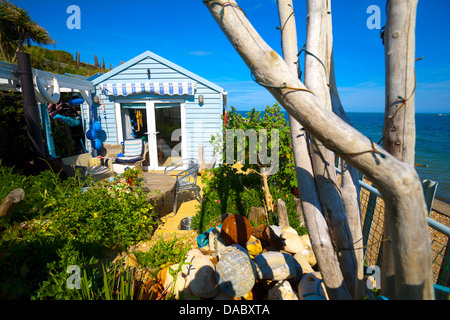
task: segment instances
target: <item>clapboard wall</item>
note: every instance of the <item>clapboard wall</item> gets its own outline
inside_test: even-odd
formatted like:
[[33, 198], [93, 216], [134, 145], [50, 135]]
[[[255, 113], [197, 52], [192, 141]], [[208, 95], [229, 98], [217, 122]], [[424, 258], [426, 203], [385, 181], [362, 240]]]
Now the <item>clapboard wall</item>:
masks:
[[[142, 54], [93, 80], [94, 88], [93, 96], [99, 96], [101, 104], [95, 107], [94, 118], [101, 121], [102, 127], [107, 134], [107, 138], [104, 144], [120, 144], [119, 137], [116, 118], [115, 103], [123, 99], [129, 100], [134, 99], [138, 100], [149, 99], [164, 100], [183, 99], [185, 104], [186, 130], [186, 137], [187, 157], [198, 158], [198, 145], [203, 143], [205, 151], [205, 160], [209, 161], [213, 156], [213, 148], [210, 144], [211, 135], [222, 132], [222, 116], [224, 109], [224, 90], [216, 85], [161, 57], [147, 50]], [[106, 95], [101, 89], [101, 85], [107, 83], [127, 83], [130, 82], [138, 83], [143, 82], [196, 82], [196, 89], [193, 95], [157, 95], [146, 93], [131, 95], [125, 97]], [[89, 106], [83, 105], [83, 119], [85, 119], [85, 133], [89, 128]], [[202, 94], [204, 98], [204, 104], [199, 104], [199, 98]], [[87, 148], [92, 151], [91, 143], [88, 139]], [[106, 119], [104, 118], [103, 105], [106, 113]], [[147, 73], [148, 68], [150, 72], [150, 78]]]

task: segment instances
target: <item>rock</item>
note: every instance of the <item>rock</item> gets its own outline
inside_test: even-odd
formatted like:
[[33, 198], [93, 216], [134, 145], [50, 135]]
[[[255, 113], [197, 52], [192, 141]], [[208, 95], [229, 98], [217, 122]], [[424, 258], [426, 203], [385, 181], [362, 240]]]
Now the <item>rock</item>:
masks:
[[292, 253], [296, 254], [294, 253], [302, 252], [305, 248], [305, 246], [300, 236], [297, 235], [291, 232], [287, 231], [288, 232], [284, 232], [281, 234], [281, 238], [284, 239], [284, 246], [283, 250]]
[[251, 236], [246, 245], [247, 252], [248, 252], [251, 257], [253, 257], [261, 253], [263, 249], [262, 246], [261, 241], [257, 238], [253, 236]]
[[252, 233], [252, 228], [249, 221], [245, 217], [241, 215], [229, 215], [225, 220], [222, 225], [221, 231], [221, 235], [227, 245], [235, 244], [239, 244], [244, 248]]
[[286, 232], [290, 232], [296, 235], [298, 235], [297, 231], [293, 228], [289, 226], [285, 226], [287, 227], [283, 227], [282, 232], [282, 233]]
[[298, 285], [298, 295], [300, 300], [326, 300], [328, 299], [322, 279], [320, 272], [309, 273], [304, 275]]
[[238, 298], [233, 297], [228, 295], [223, 292], [219, 292], [219, 294], [214, 297], [213, 300], [235, 300]]
[[308, 235], [304, 235], [300, 237], [305, 245], [305, 248], [302, 252], [302, 254], [306, 256], [309, 264], [313, 267], [317, 264], [317, 261], [313, 251], [310, 239]]
[[300, 265], [290, 254], [277, 251], [268, 251], [260, 254], [254, 258], [254, 262], [256, 267], [256, 272], [258, 279], [273, 280], [278, 281], [290, 279], [295, 280], [295, 281], [300, 279], [303, 273]]
[[302, 268], [304, 274], [305, 273], [310, 273], [314, 272], [314, 271], [307, 258], [302, 252], [298, 252], [300, 253], [296, 253], [293, 257], [298, 261]]
[[219, 251], [228, 245], [225, 242], [225, 241], [221, 235], [221, 228], [218, 227], [210, 231], [209, 238], [209, 250], [214, 251], [213, 256], [217, 256]]
[[280, 237], [283, 231], [284, 226], [271, 225], [269, 226], [274, 233], [279, 237]]
[[168, 293], [169, 296], [175, 296], [176, 299], [179, 299], [181, 293], [185, 291], [186, 289], [186, 283], [185, 278], [181, 270], [177, 273], [175, 279], [172, 275], [171, 272], [175, 271], [179, 269], [179, 264], [175, 264], [171, 266], [170, 266], [167, 271], [165, 277], [164, 288]]
[[276, 283], [268, 292], [268, 300], [299, 300], [297, 295], [295, 291], [293, 289], [289, 281], [285, 280]]
[[254, 266], [247, 251], [243, 247], [238, 244], [234, 244], [223, 249], [219, 253], [219, 260], [216, 266], [216, 273], [215, 275], [219, 289], [227, 295], [235, 297], [241, 297], [247, 294], [253, 287], [255, 283]]
[[185, 262], [182, 267], [183, 275], [185, 276], [186, 286], [188, 286], [194, 295], [201, 298], [211, 298], [219, 293], [215, 276], [215, 269], [214, 265], [209, 258], [201, 253], [201, 251], [197, 249], [193, 249], [188, 252], [186, 256]]

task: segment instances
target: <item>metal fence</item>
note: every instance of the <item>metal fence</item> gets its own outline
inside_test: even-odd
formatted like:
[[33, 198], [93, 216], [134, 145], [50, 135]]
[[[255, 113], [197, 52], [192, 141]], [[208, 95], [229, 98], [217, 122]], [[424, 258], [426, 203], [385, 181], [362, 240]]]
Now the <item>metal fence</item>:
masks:
[[[363, 241], [365, 248], [364, 256], [367, 266], [375, 265], [381, 267], [384, 235], [384, 203], [378, 190], [371, 185], [368, 180], [360, 181], [361, 191], [360, 200], [362, 220], [363, 236]], [[436, 299], [449, 299], [450, 293], [449, 283], [450, 267], [450, 250], [448, 246], [448, 241], [450, 237], [450, 228], [447, 226], [429, 217], [428, 218], [428, 224], [430, 228], [431, 245], [432, 249], [433, 273]], [[340, 173], [340, 169], [336, 170]]]

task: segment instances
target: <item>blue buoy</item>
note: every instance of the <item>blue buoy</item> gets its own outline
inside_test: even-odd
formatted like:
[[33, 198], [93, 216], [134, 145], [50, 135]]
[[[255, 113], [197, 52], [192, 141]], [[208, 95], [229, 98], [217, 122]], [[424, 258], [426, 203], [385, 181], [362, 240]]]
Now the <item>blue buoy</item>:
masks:
[[97, 138], [102, 142], [105, 142], [107, 138], [107, 135], [105, 131], [103, 130], [99, 131], [96, 134]]
[[99, 132], [102, 130], [102, 127], [100, 122], [98, 121], [94, 121], [93, 123], [93, 127], [94, 131]]
[[103, 143], [97, 138], [95, 139], [94, 140], [94, 149], [97, 150], [101, 150], [102, 148]]
[[86, 133], [86, 135], [87, 139], [92, 140], [96, 139], [97, 135], [95, 131], [91, 129], [89, 129]]
[[84, 99], [80, 98], [74, 98], [76, 99], [72, 99], [68, 101], [68, 104], [71, 105], [80, 105], [84, 103]]

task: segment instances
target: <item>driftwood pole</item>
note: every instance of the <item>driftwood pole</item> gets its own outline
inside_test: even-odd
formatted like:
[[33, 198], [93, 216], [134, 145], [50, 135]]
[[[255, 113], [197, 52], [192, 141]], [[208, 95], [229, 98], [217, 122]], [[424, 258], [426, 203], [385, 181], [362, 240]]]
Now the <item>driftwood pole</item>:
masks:
[[[305, 131], [302, 125], [293, 117], [289, 113], [291, 136], [299, 193], [303, 214], [310, 237], [312, 246], [328, 293], [331, 299], [351, 299], [350, 295], [344, 284], [344, 280], [337, 256], [335, 252], [327, 223], [323, 215], [315, 181], [308, 144]], [[278, 7], [281, 30], [283, 57], [293, 74], [298, 74], [299, 63], [298, 58], [298, 49], [297, 36], [293, 4], [291, 0], [278, 0]]]
[[[417, 4], [417, 0], [400, 1], [392, 0], [387, 3], [387, 19], [383, 37], [385, 48], [385, 70], [386, 76], [385, 117], [383, 131], [383, 147], [396, 158], [414, 168], [415, 148], [415, 113], [414, 94], [416, 85], [415, 70], [415, 24]], [[397, 255], [397, 251], [393, 243], [383, 243], [383, 252], [381, 286], [382, 294], [391, 297], [407, 298], [415, 292], [408, 293], [401, 289], [404, 279], [400, 279], [404, 273], [398, 270], [402, 267]], [[395, 214], [391, 210], [390, 206], [386, 206], [384, 229], [385, 238], [390, 238], [397, 223], [394, 218]], [[420, 241], [429, 241], [427, 236], [422, 237], [418, 234], [416, 240], [410, 242], [411, 246]]]
[[[399, 284], [398, 297], [406, 296], [411, 299], [434, 299], [431, 266], [431, 253], [426, 216], [427, 210], [420, 181], [414, 168], [398, 160], [348, 124], [330, 110], [298, 79], [298, 75], [291, 72], [289, 67], [285, 62], [258, 34], [234, 0], [225, 1], [204, 1], [210, 12], [229, 40], [252, 72], [257, 82], [264, 86], [291, 115], [314, 137], [328, 149], [336, 153], [370, 179], [381, 194], [388, 208], [395, 225], [392, 231], [391, 239], [396, 257], [396, 274]], [[417, 236], [424, 240], [418, 243], [413, 241]]]
[[[341, 171], [341, 177], [340, 192], [351, 235], [354, 258], [356, 261], [356, 272], [353, 276], [353, 286], [351, 290], [354, 299], [363, 299], [365, 294], [364, 286], [364, 262], [363, 241], [360, 204], [360, 197], [359, 174], [358, 170], [342, 159], [340, 159]], [[327, 75], [332, 111], [336, 114], [343, 120], [351, 125], [349, 118], [346, 114], [341, 102], [338, 91], [335, 76], [332, 25], [332, 15], [331, 0], [326, 0], [326, 7], [327, 12], [326, 19], [326, 48], [325, 67], [327, 71]]]
[[[353, 213], [357, 214], [357, 219], [348, 219], [343, 202], [344, 197], [343, 190], [339, 187], [335, 167], [335, 154], [325, 147], [312, 136], [312, 159], [316, 183], [323, 212], [328, 223], [335, 246], [340, 249], [338, 257], [346, 285], [353, 298], [358, 299], [363, 299], [363, 264], [361, 250], [355, 250], [355, 244], [362, 238], [354, 239], [349, 222], [360, 218], [358, 212], [348, 212], [351, 218]], [[328, 109], [332, 111], [332, 104], [329, 85], [329, 77], [332, 47], [331, 26], [331, 9], [327, 0], [307, 0], [307, 31], [305, 49], [305, 74], [304, 78], [305, 84]], [[345, 197], [349, 203], [358, 203], [356, 198]], [[357, 254], [361, 256], [358, 263]], [[356, 227], [361, 227], [359, 222]], [[350, 196], [356, 196], [353, 192]]]
[[17, 206], [25, 197], [25, 192], [22, 188], [18, 188], [13, 190], [12, 190], [2, 201], [0, 205], [0, 218], [7, 218], [11, 216]]

